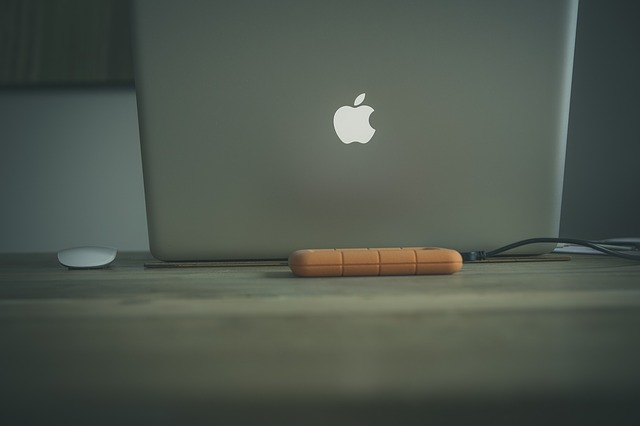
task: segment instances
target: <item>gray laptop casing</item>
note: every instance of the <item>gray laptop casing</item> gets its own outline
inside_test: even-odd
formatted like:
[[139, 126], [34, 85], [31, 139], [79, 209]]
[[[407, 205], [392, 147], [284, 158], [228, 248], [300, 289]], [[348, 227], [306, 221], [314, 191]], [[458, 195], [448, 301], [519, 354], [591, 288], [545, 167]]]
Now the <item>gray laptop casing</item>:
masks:
[[[207, 1], [137, 0], [133, 8], [137, 95], [150, 245], [153, 256], [163, 260], [279, 259], [301, 248], [437, 246], [462, 250], [488, 250], [520, 239], [558, 234], [578, 0], [523, 1], [519, 0], [327, 1]], [[364, 104], [374, 109], [369, 121], [375, 132], [369, 143], [342, 143], [334, 128], [334, 114], [341, 106], [351, 105], [364, 92]]]

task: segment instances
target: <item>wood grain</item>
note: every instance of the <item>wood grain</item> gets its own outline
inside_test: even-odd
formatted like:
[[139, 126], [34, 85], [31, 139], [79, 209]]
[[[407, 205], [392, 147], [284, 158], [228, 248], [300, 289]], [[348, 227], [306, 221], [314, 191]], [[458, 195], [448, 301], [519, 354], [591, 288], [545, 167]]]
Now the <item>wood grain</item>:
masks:
[[598, 256], [576, 256], [569, 262], [471, 264], [455, 275], [297, 279], [286, 266], [144, 269], [151, 258], [144, 254], [121, 254], [109, 270], [68, 271], [50, 255], [0, 255], [0, 401], [0, 424], [99, 424], [422, 425], [426, 424], [559, 425], [639, 424], [640, 366], [640, 263]]

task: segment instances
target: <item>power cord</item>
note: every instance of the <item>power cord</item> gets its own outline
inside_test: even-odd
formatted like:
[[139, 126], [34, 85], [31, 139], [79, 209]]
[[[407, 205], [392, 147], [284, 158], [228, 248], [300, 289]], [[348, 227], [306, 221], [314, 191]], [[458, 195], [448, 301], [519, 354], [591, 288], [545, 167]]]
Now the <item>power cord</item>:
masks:
[[[546, 243], [556, 243], [569, 244], [587, 247], [609, 255], [635, 261], [640, 261], [640, 247], [636, 244], [625, 242], [602, 242], [576, 239], [566, 238], [533, 238], [519, 241], [488, 252], [482, 251], [474, 251], [461, 253], [463, 261], [480, 261], [495, 257], [509, 250], [519, 247], [531, 244]], [[624, 248], [636, 252], [639, 254], [631, 254], [620, 251]], [[619, 246], [620, 250], [608, 248], [613, 246]]]

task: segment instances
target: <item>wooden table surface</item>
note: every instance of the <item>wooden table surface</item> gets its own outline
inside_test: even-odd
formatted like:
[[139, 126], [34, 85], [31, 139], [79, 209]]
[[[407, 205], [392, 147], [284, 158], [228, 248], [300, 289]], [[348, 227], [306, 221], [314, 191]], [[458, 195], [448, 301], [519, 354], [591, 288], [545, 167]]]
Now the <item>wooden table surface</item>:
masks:
[[0, 424], [428, 424], [640, 424], [640, 263], [599, 256], [574, 256], [571, 261], [534, 263], [466, 264], [459, 274], [444, 276], [303, 279], [294, 277], [286, 267], [145, 269], [148, 253], [123, 253], [108, 270], [70, 271], [57, 264], [55, 255], [0, 255]]

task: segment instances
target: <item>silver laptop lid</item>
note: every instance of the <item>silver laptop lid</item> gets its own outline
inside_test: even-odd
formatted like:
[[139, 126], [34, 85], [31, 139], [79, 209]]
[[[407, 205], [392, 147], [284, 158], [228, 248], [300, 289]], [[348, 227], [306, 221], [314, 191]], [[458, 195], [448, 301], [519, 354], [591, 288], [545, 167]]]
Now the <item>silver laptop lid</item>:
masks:
[[523, 1], [474, 0], [374, 1], [177, 1], [138, 0], [134, 8], [137, 87], [150, 244], [153, 255], [164, 260], [285, 258], [294, 249], [307, 248], [433, 245], [463, 250], [491, 249], [522, 238], [557, 235], [558, 231], [577, 9], [577, 0]]

